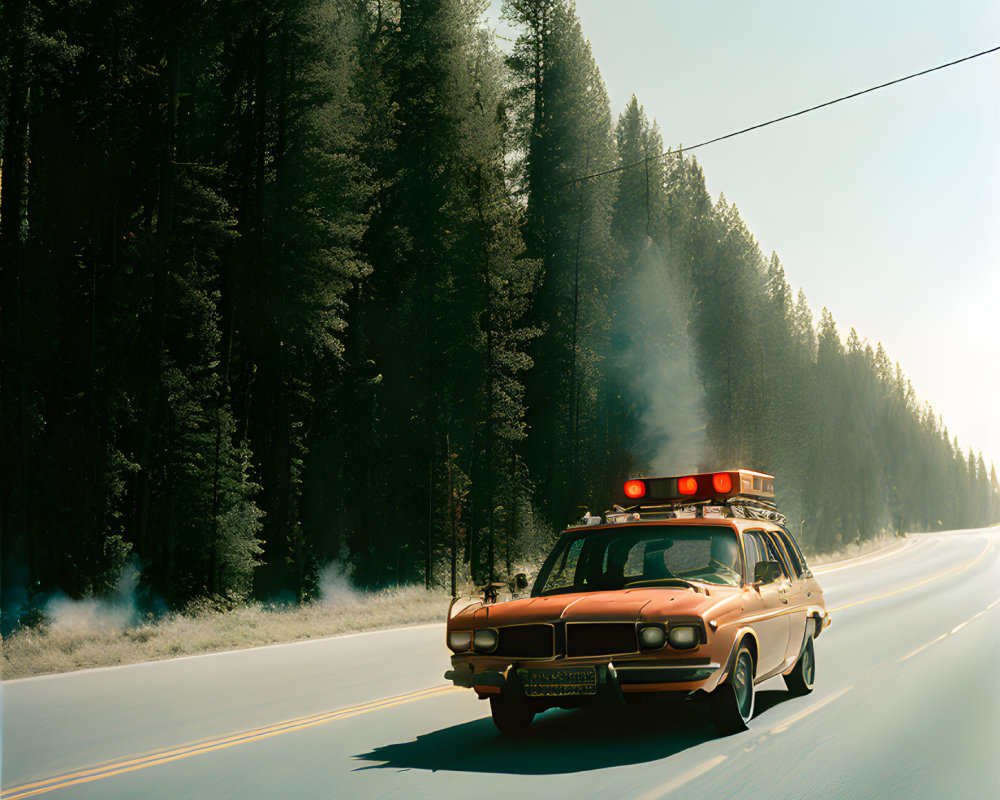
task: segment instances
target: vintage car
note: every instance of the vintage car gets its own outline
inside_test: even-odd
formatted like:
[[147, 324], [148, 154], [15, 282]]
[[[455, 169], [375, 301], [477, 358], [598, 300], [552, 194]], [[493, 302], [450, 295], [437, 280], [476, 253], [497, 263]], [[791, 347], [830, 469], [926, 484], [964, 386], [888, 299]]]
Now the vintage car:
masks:
[[743, 469], [683, 476], [632, 480], [625, 483], [623, 503], [634, 503], [566, 529], [543, 564], [528, 596], [498, 603], [492, 586], [480, 600], [454, 600], [448, 615], [447, 640], [453, 667], [444, 677], [490, 701], [493, 720], [501, 732], [515, 735], [526, 730], [537, 713], [553, 707], [571, 708], [591, 703], [653, 700], [668, 695], [709, 698], [716, 729], [724, 735], [745, 729], [754, 712], [754, 685], [780, 673], [791, 693], [810, 693], [815, 677], [814, 641], [829, 622], [822, 591], [773, 502], [774, 478], [768, 475]]

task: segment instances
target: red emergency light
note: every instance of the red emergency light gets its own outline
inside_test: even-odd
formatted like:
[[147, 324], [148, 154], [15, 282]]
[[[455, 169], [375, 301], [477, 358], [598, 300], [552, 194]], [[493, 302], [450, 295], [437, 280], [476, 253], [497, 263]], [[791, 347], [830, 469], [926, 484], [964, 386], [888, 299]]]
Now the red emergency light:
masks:
[[724, 472], [720, 473], [717, 473], [712, 476], [713, 487], [715, 491], [724, 494], [730, 492], [732, 488], [732, 478], [728, 472]]
[[624, 492], [626, 496], [631, 499], [638, 499], [643, 497], [646, 492], [646, 487], [644, 482], [640, 480], [629, 480], [624, 485]]
[[630, 500], [643, 500], [643, 505], [695, 503], [716, 501], [721, 503], [732, 497], [740, 496], [772, 501], [774, 497], [774, 479], [771, 475], [744, 469], [682, 476], [635, 479], [625, 482], [623, 489], [626, 498]]
[[696, 476], [689, 476], [687, 477], [682, 477], [677, 479], [677, 489], [679, 494], [687, 496], [696, 494], [698, 489], [698, 484]]

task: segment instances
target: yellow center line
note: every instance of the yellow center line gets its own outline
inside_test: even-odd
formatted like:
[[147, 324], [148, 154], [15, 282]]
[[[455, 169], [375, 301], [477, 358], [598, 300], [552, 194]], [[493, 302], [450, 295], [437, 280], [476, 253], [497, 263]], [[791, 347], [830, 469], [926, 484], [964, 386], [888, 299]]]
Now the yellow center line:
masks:
[[448, 685], [431, 688], [339, 709], [289, 720], [245, 732], [201, 740], [185, 745], [102, 765], [47, 779], [11, 787], [3, 792], [4, 800], [18, 800], [57, 789], [93, 781], [243, 744], [257, 741], [374, 711], [464, 690], [454, 686]]
[[914, 584], [868, 598], [843, 605], [830, 610], [831, 613], [843, 610], [910, 591], [945, 577], [954, 573], [968, 568], [984, 558], [994, 545], [993, 541], [989, 541], [979, 555], [968, 561], [938, 573]]

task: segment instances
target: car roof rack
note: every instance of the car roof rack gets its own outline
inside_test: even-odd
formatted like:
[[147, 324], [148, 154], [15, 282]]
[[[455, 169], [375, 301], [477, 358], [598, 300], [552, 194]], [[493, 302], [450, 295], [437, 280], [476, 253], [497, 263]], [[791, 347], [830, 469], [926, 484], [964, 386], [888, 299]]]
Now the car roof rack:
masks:
[[722, 516], [781, 522], [785, 519], [774, 504], [775, 484], [773, 475], [748, 469], [731, 469], [721, 471], [672, 476], [635, 478], [625, 481], [621, 491], [621, 503], [626, 504], [631, 500], [636, 503], [631, 509], [617, 504], [614, 511], [605, 516], [609, 523], [623, 522], [632, 519], [672, 518], [679, 512], [694, 512], [695, 517], [704, 518], [706, 508], [718, 507]]
[[719, 508], [722, 517], [748, 519], [784, 523], [785, 517], [774, 504], [758, 498], [742, 495], [735, 495], [721, 501], [713, 499], [694, 502], [682, 501], [645, 505], [641, 504], [627, 508], [617, 505], [611, 510], [605, 512], [605, 519], [609, 524], [635, 521], [679, 518], [677, 513], [693, 513], [695, 518], [704, 518], [706, 509]]
[[733, 512], [738, 512], [743, 518], [750, 519], [771, 521], [780, 524], [784, 523], [786, 517], [777, 508], [775, 504], [756, 498], [745, 498], [741, 496], [737, 496], [727, 501], [726, 507]]

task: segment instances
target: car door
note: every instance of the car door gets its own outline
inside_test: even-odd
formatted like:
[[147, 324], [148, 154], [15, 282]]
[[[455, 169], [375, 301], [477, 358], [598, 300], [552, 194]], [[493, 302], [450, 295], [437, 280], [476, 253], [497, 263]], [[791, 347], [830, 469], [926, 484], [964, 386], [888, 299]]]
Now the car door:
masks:
[[805, 631], [807, 606], [809, 602], [807, 585], [803, 575], [805, 567], [792, 543], [781, 530], [767, 530], [766, 534], [781, 557], [788, 576], [778, 587], [779, 596], [785, 604], [789, 622], [789, 638], [788, 649], [785, 655], [786, 659], [798, 658]]
[[[787, 597], [779, 591], [786, 586], [788, 576], [784, 565], [778, 556], [774, 545], [762, 530], [752, 530], [743, 533], [745, 552], [747, 556], [748, 590], [744, 604], [744, 618], [757, 635], [759, 649], [757, 671], [758, 677], [774, 672], [784, 663], [789, 646], [790, 628], [787, 610]], [[756, 561], [777, 561], [782, 568], [783, 576], [767, 584], [754, 584], [753, 579]]]

